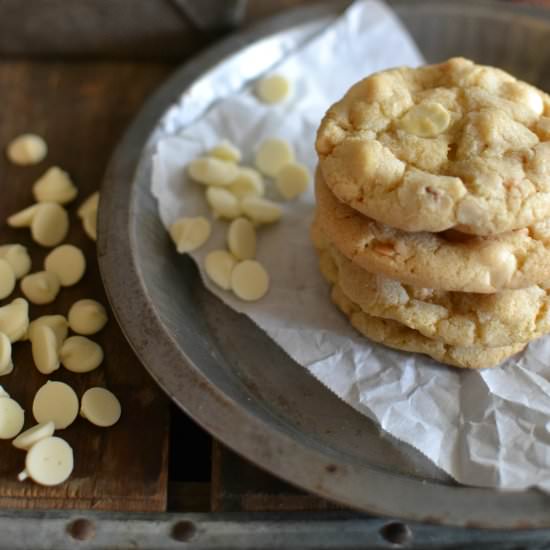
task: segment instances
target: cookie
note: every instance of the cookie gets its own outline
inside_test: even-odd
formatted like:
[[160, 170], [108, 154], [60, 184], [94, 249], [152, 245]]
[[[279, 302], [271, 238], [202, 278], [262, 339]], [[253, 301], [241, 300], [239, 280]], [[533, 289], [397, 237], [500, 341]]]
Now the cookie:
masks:
[[438, 232], [450, 229], [477, 235], [492, 235], [529, 226], [550, 216], [550, 96], [496, 68], [481, 66], [462, 58], [455, 58], [441, 64], [416, 68], [397, 68], [372, 75], [353, 86], [343, 98], [328, 110], [318, 130], [316, 145], [321, 170], [328, 186], [340, 200], [369, 217], [402, 230]]
[[492, 293], [506, 289], [523, 288], [536, 285], [543, 287], [550, 286], [550, 219], [527, 228], [513, 231], [493, 237], [476, 237], [453, 231], [436, 234], [424, 232], [420, 233], [410, 233], [389, 227], [364, 216], [350, 207], [337, 200], [325, 184], [318, 171], [315, 188], [317, 203], [316, 220], [327, 239], [346, 257], [364, 269], [415, 286], [462, 292]]
[[415, 331], [395, 321], [371, 316], [363, 312], [358, 306], [348, 299], [337, 284], [332, 287], [331, 298], [335, 304], [349, 319], [353, 327], [364, 336], [373, 341], [403, 351], [425, 354], [442, 363], [462, 368], [479, 369], [495, 367], [511, 356], [523, 350], [526, 344], [517, 344], [510, 346], [489, 348], [475, 347], [460, 347], [448, 345], [440, 341], [430, 339]]
[[360, 268], [346, 258], [333, 247], [322, 242], [322, 237], [314, 236], [319, 254], [321, 271], [327, 279], [338, 284], [344, 295], [368, 315], [396, 321], [420, 333], [426, 337], [454, 346], [467, 347], [475, 346], [498, 347], [519, 343], [526, 343], [550, 331], [550, 292], [537, 287], [484, 295], [436, 290], [405, 285], [396, 280], [370, 273]]

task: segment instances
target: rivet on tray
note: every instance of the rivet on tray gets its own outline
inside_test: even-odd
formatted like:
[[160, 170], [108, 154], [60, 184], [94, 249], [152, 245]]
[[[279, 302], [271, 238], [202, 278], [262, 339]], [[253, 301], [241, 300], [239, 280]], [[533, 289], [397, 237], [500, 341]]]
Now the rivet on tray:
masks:
[[171, 536], [174, 540], [182, 542], [187, 542], [191, 540], [194, 536], [196, 532], [196, 528], [193, 522], [187, 520], [183, 520], [174, 524], [171, 532]]
[[401, 546], [407, 544], [412, 541], [413, 536], [409, 527], [405, 524], [398, 522], [392, 522], [384, 525], [379, 532], [383, 539], [392, 544]]
[[93, 539], [95, 535], [95, 526], [93, 522], [84, 518], [80, 518], [73, 521], [67, 525], [67, 532], [73, 539], [84, 541]]

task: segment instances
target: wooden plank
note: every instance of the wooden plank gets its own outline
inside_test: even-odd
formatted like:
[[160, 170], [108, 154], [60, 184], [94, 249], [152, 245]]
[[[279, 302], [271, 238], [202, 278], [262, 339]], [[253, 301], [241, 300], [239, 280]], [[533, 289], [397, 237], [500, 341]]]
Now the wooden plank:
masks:
[[[211, 0], [208, 6], [193, 0], [0, 0], [0, 56], [62, 57], [66, 58], [88, 56], [113, 58], [150, 59], [180, 59], [204, 47], [220, 36], [220, 32], [206, 32], [196, 26], [204, 20], [210, 24], [209, 10], [217, 4]], [[277, 13], [286, 8], [307, 3], [312, 0], [249, 0], [246, 5], [244, 23], [250, 23]], [[232, 23], [231, 14], [224, 2], [217, 1], [221, 28]], [[195, 17], [197, 24], [190, 19], [189, 13]]]
[[275, 477], [238, 456], [217, 441], [213, 441], [211, 495], [211, 508], [213, 512], [307, 512], [338, 510], [344, 509], [329, 501], [307, 493]]
[[[98, 188], [108, 159], [124, 128], [152, 89], [167, 76], [173, 67], [162, 64], [108, 63], [84, 63], [80, 64], [8, 62], [0, 64], [0, 101], [2, 108], [0, 131], [0, 148], [20, 132], [31, 131], [44, 135], [51, 149], [47, 160], [37, 167], [22, 168], [11, 165], [2, 153], [0, 160], [0, 243], [20, 242], [30, 249], [33, 260], [33, 271], [40, 270], [46, 251], [33, 243], [27, 230], [9, 228], [4, 221], [6, 216], [32, 203], [31, 183], [48, 167], [56, 164], [70, 172], [80, 191], [79, 199], [68, 207], [72, 225], [67, 241], [83, 248], [88, 260], [88, 270], [83, 280], [74, 287], [63, 289], [53, 305], [31, 307], [31, 318], [50, 313], [66, 313], [73, 302], [84, 297], [95, 298], [106, 304], [95, 255], [95, 244], [86, 237], [76, 216], [76, 210], [82, 199]], [[30, 482], [18, 483], [15, 475], [23, 469], [24, 453], [13, 448], [8, 441], [0, 441], [0, 507], [45, 508], [86, 508], [135, 511], [164, 510], [166, 505], [169, 409], [167, 400], [147, 374], [129, 347], [112, 315], [107, 327], [93, 338], [101, 344], [105, 352], [105, 362], [99, 369], [87, 374], [74, 374], [60, 368], [49, 379], [66, 381], [73, 386], [80, 397], [88, 386], [108, 386], [121, 400], [123, 412], [120, 422], [111, 429], [100, 429], [79, 418], [67, 429], [59, 433], [73, 446], [75, 454], [75, 471], [70, 480], [59, 487], [45, 488]], [[29, 342], [14, 345], [15, 370], [11, 375], [0, 378], [0, 383], [26, 409], [26, 427], [33, 424], [31, 409], [34, 393], [48, 379], [33, 367]]]

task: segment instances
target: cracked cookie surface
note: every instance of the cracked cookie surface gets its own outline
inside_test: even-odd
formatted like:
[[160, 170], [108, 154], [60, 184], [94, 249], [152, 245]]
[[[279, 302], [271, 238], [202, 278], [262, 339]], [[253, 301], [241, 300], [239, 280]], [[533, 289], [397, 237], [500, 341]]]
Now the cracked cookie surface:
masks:
[[450, 291], [492, 293], [507, 289], [525, 288], [536, 285], [544, 288], [550, 285], [550, 219], [527, 228], [508, 232], [492, 237], [477, 237], [453, 231], [436, 234], [425, 232], [411, 233], [395, 229], [366, 217], [337, 199], [324, 183], [321, 175], [317, 171], [315, 186], [317, 205], [315, 223], [319, 225], [327, 239], [346, 257], [362, 268], [411, 285]]
[[529, 226], [550, 216], [550, 96], [496, 68], [477, 65], [465, 59], [453, 58], [442, 64], [417, 68], [398, 68], [374, 74], [354, 85], [343, 98], [328, 110], [318, 130], [316, 145], [320, 168], [328, 186], [340, 200], [373, 219], [403, 230], [437, 232], [452, 229], [477, 235], [491, 235]]
[[442, 363], [463, 368], [478, 369], [494, 367], [524, 348], [526, 344], [516, 344], [511, 346], [488, 348], [484, 348], [476, 346], [468, 347], [452, 346], [439, 341], [430, 339], [420, 333], [398, 322], [369, 315], [364, 312], [344, 294], [338, 283], [327, 278], [332, 285], [331, 298], [333, 302], [348, 318], [353, 327], [364, 336], [373, 341], [403, 351], [425, 354]]
[[428, 338], [438, 340], [448, 345], [465, 347], [478, 346], [497, 347], [520, 343], [526, 343], [537, 338], [550, 330], [550, 291], [535, 286], [520, 290], [509, 290], [494, 294], [477, 294], [443, 291], [427, 288], [414, 287], [383, 276], [370, 273], [360, 268], [346, 258], [327, 242], [317, 226], [312, 228], [312, 238], [318, 251], [321, 271], [327, 279], [337, 283], [345, 296], [368, 315], [396, 321], [420, 333]]

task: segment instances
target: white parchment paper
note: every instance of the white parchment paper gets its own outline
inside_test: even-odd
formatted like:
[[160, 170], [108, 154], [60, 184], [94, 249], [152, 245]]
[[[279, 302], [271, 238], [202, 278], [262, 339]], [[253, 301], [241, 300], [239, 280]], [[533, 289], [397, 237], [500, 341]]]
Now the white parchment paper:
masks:
[[[383, 429], [420, 450], [443, 470], [464, 484], [515, 489], [533, 486], [550, 489], [550, 337], [533, 342], [524, 353], [496, 369], [473, 372], [444, 367], [422, 355], [402, 353], [371, 343], [357, 334], [329, 300], [328, 287], [319, 274], [317, 258], [308, 238], [314, 200], [312, 189], [295, 203], [285, 204], [284, 222], [260, 229], [258, 257], [271, 274], [271, 288], [265, 299], [249, 305], [216, 288], [203, 276], [204, 284], [230, 307], [247, 315], [295, 360], [351, 406], [379, 423]], [[265, 106], [258, 102], [248, 85], [237, 93], [225, 94], [198, 120], [189, 120], [200, 87], [171, 109], [163, 119], [163, 136], [158, 140], [153, 160], [152, 191], [158, 201], [160, 217], [166, 227], [182, 215], [208, 214], [203, 187], [186, 179], [185, 164], [226, 137], [244, 152], [244, 164], [252, 164], [253, 152], [262, 139], [279, 135], [293, 144], [298, 159], [308, 165], [313, 172], [316, 161], [313, 145], [316, 128], [327, 107], [344, 93], [351, 84], [371, 72], [397, 65], [417, 65], [423, 62], [415, 46], [388, 7], [376, 1], [365, 1], [354, 4], [345, 14], [297, 52], [288, 55], [275, 71], [287, 75], [296, 87], [291, 100], [279, 106]], [[200, 267], [207, 251], [225, 247], [226, 223], [217, 221], [208, 244], [192, 255]]]

